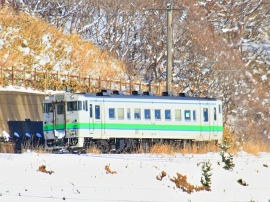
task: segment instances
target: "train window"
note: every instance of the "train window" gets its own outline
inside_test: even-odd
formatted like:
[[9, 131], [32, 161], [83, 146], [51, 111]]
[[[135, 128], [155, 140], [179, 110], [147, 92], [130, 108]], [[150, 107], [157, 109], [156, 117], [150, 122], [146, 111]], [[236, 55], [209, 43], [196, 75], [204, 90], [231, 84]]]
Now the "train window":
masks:
[[100, 106], [99, 105], [95, 105], [95, 119], [100, 119]]
[[137, 108], [135, 108], [134, 111], [134, 119], [141, 119], [141, 109]]
[[157, 120], [161, 120], [161, 110], [159, 109], [155, 109], [155, 119]]
[[165, 112], [165, 120], [171, 120], [171, 110], [166, 109]]
[[85, 100], [85, 110], [88, 111], [88, 102], [89, 101]]
[[[82, 102], [80, 101], [76, 102], [78, 101], [74, 101], [70, 102], [67, 102], [67, 111], [73, 111], [82, 110], [82, 103]], [[85, 110], [85, 104], [84, 102], [83, 104], [84, 104], [83, 108], [84, 107]]]
[[118, 115], [118, 119], [124, 119], [124, 108], [119, 108], [117, 109]]
[[131, 114], [130, 109], [131, 108], [127, 108], [127, 119], [130, 119], [131, 117], [130, 112]]
[[193, 121], [196, 121], [196, 110], [193, 110]]
[[180, 109], [176, 109], [175, 112], [175, 120], [177, 121], [181, 121], [181, 110]]
[[44, 104], [43, 105], [43, 113], [46, 113], [53, 112], [53, 107], [52, 103], [46, 103]]
[[191, 111], [189, 110], [185, 110], [184, 113], [185, 117], [185, 121], [190, 121], [191, 119]]
[[88, 111], [87, 106], [88, 106], [87, 101], [86, 99], [84, 102], [83, 100], [83, 110]]
[[48, 104], [43, 104], [43, 108], [42, 111], [43, 113], [47, 113], [49, 111], [48, 108]]
[[216, 121], [217, 120], [216, 107], [214, 107], [214, 121]]
[[208, 122], [208, 108], [203, 108], [203, 114], [204, 122]]
[[77, 111], [77, 101], [71, 101], [73, 102], [68, 102], [67, 105], [67, 111]]
[[115, 119], [115, 109], [113, 108], [109, 108], [109, 118], [111, 119]]
[[78, 101], [78, 110], [82, 110], [82, 101]]
[[151, 118], [151, 114], [150, 111], [151, 113], [150, 109], [145, 109], [144, 112], [144, 118], [148, 120], [152, 119]]
[[64, 112], [64, 105], [62, 104], [58, 105], [57, 106], [57, 114], [63, 114]]
[[92, 104], [89, 104], [90, 117], [91, 119], [92, 117]]
[[48, 107], [49, 112], [53, 112], [53, 105], [51, 104], [49, 104], [49, 109]]
[[219, 105], [219, 114], [221, 114], [221, 105]]

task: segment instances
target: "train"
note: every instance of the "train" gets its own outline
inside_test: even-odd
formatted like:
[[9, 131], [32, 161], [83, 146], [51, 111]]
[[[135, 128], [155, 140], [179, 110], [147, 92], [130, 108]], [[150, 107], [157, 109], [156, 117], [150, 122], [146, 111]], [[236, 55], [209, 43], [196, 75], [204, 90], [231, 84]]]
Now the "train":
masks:
[[45, 148], [56, 151], [64, 148], [70, 151], [84, 151], [88, 148], [95, 146], [103, 153], [128, 151], [132, 152], [140, 148], [146, 149], [158, 143], [166, 143], [175, 146], [184, 144], [188, 142], [205, 142], [214, 141], [218, 143], [222, 142], [223, 127], [222, 101], [215, 98], [201, 97], [192, 97], [182, 93], [176, 96], [164, 91], [159, 97], [150, 92], [134, 91], [131, 94], [127, 95], [121, 91], [111, 90], [102, 90], [101, 92], [95, 93], [84, 93], [62, 92], [56, 93], [46, 97], [42, 100], [43, 114], [43, 133], [45, 141]]

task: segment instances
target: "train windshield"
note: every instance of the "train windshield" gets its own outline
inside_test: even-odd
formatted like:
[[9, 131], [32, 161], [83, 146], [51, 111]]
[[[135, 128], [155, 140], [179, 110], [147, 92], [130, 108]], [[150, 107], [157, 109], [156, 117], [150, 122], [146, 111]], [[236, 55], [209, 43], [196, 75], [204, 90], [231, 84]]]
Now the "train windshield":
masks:
[[70, 101], [72, 102], [67, 102], [67, 111], [75, 111], [82, 110], [82, 102], [80, 101]]
[[52, 103], [44, 103], [43, 106], [43, 113], [46, 113], [53, 112], [53, 107]]

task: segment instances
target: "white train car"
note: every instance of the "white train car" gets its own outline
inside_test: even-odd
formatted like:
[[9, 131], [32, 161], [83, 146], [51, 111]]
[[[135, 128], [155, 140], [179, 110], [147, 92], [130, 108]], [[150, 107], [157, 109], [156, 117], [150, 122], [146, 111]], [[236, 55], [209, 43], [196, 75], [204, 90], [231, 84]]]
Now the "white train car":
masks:
[[96, 94], [78, 93], [63, 93], [55, 94], [43, 100], [43, 129], [45, 140], [46, 148], [54, 149], [60, 147], [67, 147], [71, 149], [85, 148], [92, 145], [96, 145], [104, 152], [108, 152], [112, 150], [132, 150], [138, 148], [138, 146], [150, 146], [158, 142], [166, 142], [172, 144], [178, 144], [184, 141], [214, 141], [221, 142], [223, 133], [222, 102], [219, 100], [211, 98], [187, 97], [182, 94], [178, 96], [170, 96], [166, 93], [162, 96], [152, 96], [149, 92], [141, 93], [134, 90], [133, 95], [124, 95], [116, 91], [105, 91]]

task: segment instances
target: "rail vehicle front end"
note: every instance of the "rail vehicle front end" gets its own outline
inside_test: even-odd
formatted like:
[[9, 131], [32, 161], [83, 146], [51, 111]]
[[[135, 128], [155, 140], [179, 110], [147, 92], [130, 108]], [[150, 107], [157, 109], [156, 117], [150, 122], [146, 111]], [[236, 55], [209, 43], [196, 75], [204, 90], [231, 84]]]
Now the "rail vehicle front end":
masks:
[[75, 98], [73, 94], [69, 93], [59, 93], [45, 98], [43, 101], [43, 129], [45, 141], [45, 149], [57, 151], [58, 150], [63, 151], [63, 149], [69, 150], [73, 150], [79, 148], [83, 148], [84, 138], [80, 137], [79, 124], [78, 122], [80, 117], [79, 110], [83, 107], [81, 102], [78, 102]]

